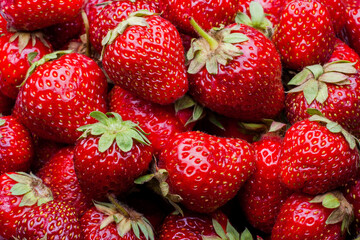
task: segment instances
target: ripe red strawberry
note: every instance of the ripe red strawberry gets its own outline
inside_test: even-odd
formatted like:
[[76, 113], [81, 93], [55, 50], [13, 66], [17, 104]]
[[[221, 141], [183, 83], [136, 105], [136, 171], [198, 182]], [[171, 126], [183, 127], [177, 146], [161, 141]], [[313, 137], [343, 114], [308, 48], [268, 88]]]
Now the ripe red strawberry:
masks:
[[39, 29], [50, 26], [55, 24], [64, 22], [69, 21], [73, 19], [79, 14], [82, 7], [84, 3], [84, 0], [65, 0], [61, 1], [57, 0], [45, 1], [39, 2], [35, 0], [23, 2], [14, 1], [10, 0], [0, 0], [0, 6], [2, 14], [7, 21], [10, 26], [18, 30], [31, 31]]
[[336, 41], [331, 17], [326, 7], [316, 0], [297, 0], [289, 3], [282, 12], [281, 18], [272, 38], [273, 41], [281, 56], [281, 59], [284, 67], [296, 70], [300, 70], [307, 66], [315, 64], [324, 64], [330, 57], [334, 49], [335, 39]]
[[[214, 111], [225, 116], [249, 122], [258, 122], [265, 118], [273, 118], [279, 114], [283, 107], [284, 91], [281, 80], [281, 64], [279, 55], [270, 40], [265, 37], [262, 33], [251, 27], [241, 24], [234, 24], [224, 28], [219, 31], [213, 31], [208, 34], [203, 34], [207, 39], [201, 38], [194, 42], [187, 55], [190, 62], [188, 70], [188, 75], [190, 88], [189, 93], [193, 96], [196, 101]], [[201, 31], [198, 25], [192, 19], [192, 22], [197, 31]]]
[[0, 35], [3, 34], [4, 34], [8, 33], [7, 26], [7, 22], [1, 14], [0, 15]]
[[291, 193], [281, 182], [279, 178], [280, 174], [280, 157], [282, 153], [282, 138], [272, 133], [268, 133], [261, 138], [261, 140], [253, 144], [256, 158], [256, 170], [240, 191], [241, 193], [238, 197], [240, 205], [244, 212], [247, 219], [252, 226], [266, 233], [270, 233], [275, 223], [275, 221], [282, 205]]
[[360, 70], [360, 56], [351, 48], [345, 43], [339, 39], [337, 39], [335, 44], [335, 48], [328, 62], [329, 63], [341, 60], [345, 60], [356, 64], [354, 66], [359, 72]]
[[76, 212], [74, 208], [63, 201], [54, 200], [43, 204], [39, 206], [34, 207], [29, 211], [23, 214], [21, 218], [17, 223], [16, 239], [27, 240], [50, 239], [82, 239], [82, 235], [80, 227], [80, 223]]
[[[96, 110], [106, 112], [106, 104], [107, 82], [103, 73], [95, 61], [83, 55], [75, 53], [66, 54], [55, 60], [56, 56], [69, 52], [56, 52], [46, 56], [34, 64], [36, 68], [30, 75], [20, 90], [14, 109], [14, 115], [28, 128], [39, 137], [59, 142], [68, 143], [74, 143], [77, 138], [82, 134], [75, 130], [85, 124], [93, 122], [93, 120], [89, 117], [89, 113]], [[44, 62], [49, 59], [53, 61]]]
[[348, 203], [340, 192], [335, 192], [315, 197], [299, 193], [294, 193], [283, 205], [280, 212], [272, 232], [271, 239], [274, 240], [303, 240], [307, 239], [330, 240], [345, 240], [346, 236], [345, 231], [350, 223], [353, 214], [351, 205]]
[[0, 117], [0, 175], [7, 172], [16, 171], [28, 171], [32, 160], [34, 155], [34, 150], [33, 141], [29, 132], [17, 119], [11, 116], [6, 116], [4, 117]]
[[[346, 6], [343, 1], [344, 0], [319, 0], [320, 3], [326, 7], [331, 17], [333, 26], [334, 28], [334, 32], [337, 34], [342, 30], [345, 24], [345, 21], [344, 14], [346, 10]], [[291, 0], [287, 0], [289, 1]]]
[[[41, 34], [19, 33], [8, 33], [0, 38], [0, 91], [7, 96], [11, 98], [16, 99], [19, 90], [19, 86], [24, 80], [27, 72], [33, 62], [37, 61], [47, 54], [51, 53], [53, 50], [49, 42], [45, 40]], [[32, 54], [36, 53], [36, 55]]]
[[356, 178], [347, 184], [343, 190], [343, 192], [344, 196], [349, 203], [352, 204], [354, 211], [353, 231], [354, 235], [359, 235], [360, 233], [360, 200], [359, 202], [360, 196], [360, 188], [359, 173]]
[[280, 160], [281, 172], [281, 180], [288, 188], [310, 194], [314, 194], [323, 193], [344, 185], [355, 176], [360, 157], [357, 149], [354, 137], [347, 132], [338, 124], [318, 115], [314, 115], [308, 119], [295, 123], [286, 133], [283, 144], [283, 153]]
[[46, 187], [39, 178], [22, 173], [17, 173], [9, 172], [1, 175], [0, 176], [0, 239], [13, 239], [17, 229], [17, 224], [23, 217], [26, 212], [31, 211], [35, 204], [41, 205], [42, 204], [53, 200], [52, 194], [49, 188]]
[[349, 44], [349, 46], [355, 50], [359, 55], [360, 53], [360, 25], [360, 10], [359, 6], [355, 7], [347, 7], [345, 12], [343, 16], [346, 22], [345, 23], [345, 34], [348, 40]]
[[66, 202], [75, 208], [76, 213], [80, 216], [91, 206], [91, 199], [87, 198], [83, 193], [80, 187], [79, 182], [75, 173], [74, 164], [74, 147], [66, 147], [57, 152], [39, 171], [36, 175], [41, 178], [46, 185], [52, 190], [54, 198], [57, 200]]
[[[130, 0], [119, 1], [107, 2], [106, 6], [104, 2], [101, 6], [94, 6], [92, 12], [89, 12], [89, 18], [90, 26], [89, 39], [91, 43], [95, 50], [101, 53], [103, 47], [102, 44], [102, 39], [107, 35], [108, 31], [113, 30], [118, 24], [127, 19], [130, 14], [137, 11], [142, 10], [147, 10], [155, 13], [159, 11], [153, 1], [143, 0], [138, 0], [134, 1]], [[97, 10], [101, 7], [101, 11]]]
[[196, 131], [180, 133], [170, 139], [160, 155], [158, 164], [159, 168], [167, 170], [168, 176], [166, 180], [169, 186], [169, 193], [179, 195], [182, 199], [181, 203], [186, 207], [191, 210], [199, 212], [211, 212], [215, 210], [226, 203], [235, 196], [240, 188], [249, 177], [255, 170], [255, 160], [252, 147], [244, 140], [232, 138], [221, 138]]
[[84, 194], [94, 199], [104, 199], [107, 193], [123, 194], [129, 190], [134, 184], [134, 180], [147, 170], [152, 159], [153, 150], [148, 139], [144, 136], [144, 132], [134, 123], [130, 121], [123, 121], [118, 113], [108, 113], [111, 118], [100, 112], [94, 112], [89, 115], [99, 121], [96, 123], [84, 126], [78, 129], [85, 132], [76, 143], [74, 159], [75, 170]]
[[113, 30], [108, 32], [107, 36], [103, 39], [104, 51], [102, 62], [104, 69], [110, 78], [114, 83], [146, 100], [163, 105], [173, 103], [187, 92], [188, 88], [188, 84], [185, 71], [185, 62], [184, 52], [179, 34], [173, 25], [166, 20], [149, 12], [143, 11], [130, 14], [129, 18], [121, 23]]
[[342, 0], [346, 7], [356, 8], [360, 6], [360, 0]]
[[179, 30], [181, 32], [189, 35], [196, 36], [196, 33], [191, 26], [188, 18], [192, 17], [207, 31], [214, 27], [219, 27], [222, 25], [228, 25], [234, 22], [236, 14], [238, 10], [239, 6], [239, 0], [230, 0], [222, 1], [216, 0], [206, 1], [184, 0], [167, 0], [169, 1], [162, 0], [160, 3], [160, 8], [163, 17], [167, 19], [176, 26]]

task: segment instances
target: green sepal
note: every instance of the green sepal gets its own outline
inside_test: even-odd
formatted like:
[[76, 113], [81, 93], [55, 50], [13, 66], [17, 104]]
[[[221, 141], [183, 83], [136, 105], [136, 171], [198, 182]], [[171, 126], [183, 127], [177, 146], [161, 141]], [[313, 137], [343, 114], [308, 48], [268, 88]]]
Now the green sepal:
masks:
[[227, 239], [227, 238], [226, 234], [224, 230], [218, 221], [214, 219], [212, 219], [212, 223], [215, 231], [218, 236], [222, 239]]
[[240, 240], [253, 240], [252, 234], [250, 232], [246, 227], [245, 230], [242, 232]]
[[340, 206], [340, 202], [338, 198], [332, 194], [327, 194], [324, 199], [322, 203], [322, 204], [325, 208], [332, 209], [338, 208]]
[[307, 82], [305, 87], [303, 91], [304, 95], [304, 96], [306, 100], [309, 105], [314, 101], [317, 95], [319, 88], [319, 82], [314, 79], [312, 79]]
[[134, 180], [135, 185], [136, 184], [139, 184], [140, 185], [148, 182], [152, 180], [155, 176], [155, 174], [151, 173], [152, 174], [148, 174], [141, 176]]
[[23, 195], [31, 191], [32, 189], [28, 184], [18, 183], [14, 184], [10, 191], [12, 195], [19, 196], [19, 195]]
[[38, 54], [37, 52], [32, 52], [27, 55], [27, 59], [30, 65], [31, 65]]
[[226, 230], [226, 234], [229, 240], [238, 240], [240, 239], [240, 235], [238, 231], [231, 225], [229, 221], [227, 223]]
[[174, 105], [175, 109], [175, 112], [179, 112], [181, 110], [186, 109], [192, 107], [196, 105], [196, 102], [190, 97], [191, 96], [185, 95], [179, 99], [175, 101]]
[[304, 68], [301, 72], [295, 75], [288, 83], [288, 85], [300, 85], [304, 83], [310, 78], [312, 77], [310, 69]]
[[323, 67], [321, 65], [317, 64], [315, 65], [307, 66], [306, 68], [311, 71], [311, 72], [315, 79], [318, 79], [324, 72]]
[[231, 33], [228, 35], [224, 36], [223, 41], [227, 43], [237, 43], [247, 41], [250, 39], [244, 34], [240, 33]]
[[357, 69], [353, 66], [357, 63], [344, 60], [339, 60], [341, 61], [337, 61], [329, 63], [324, 65], [324, 71], [327, 72], [337, 72], [347, 74], [355, 74], [357, 73]]
[[208, 118], [210, 122], [211, 123], [217, 127], [224, 131], [226, 130], [225, 128], [218, 119], [218, 117], [212, 112], [209, 113], [209, 118]]

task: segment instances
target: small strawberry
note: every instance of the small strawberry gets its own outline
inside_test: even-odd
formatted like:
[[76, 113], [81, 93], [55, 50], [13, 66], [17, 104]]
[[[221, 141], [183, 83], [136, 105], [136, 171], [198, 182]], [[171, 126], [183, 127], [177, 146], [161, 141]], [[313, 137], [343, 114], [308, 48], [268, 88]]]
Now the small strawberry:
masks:
[[278, 218], [272, 231], [271, 240], [303, 240], [307, 239], [328, 240], [345, 240], [346, 235], [345, 232], [353, 218], [353, 210], [351, 206], [340, 192], [333, 192], [315, 197], [299, 193], [295, 193], [282, 205]]
[[18, 222], [23, 218], [25, 213], [31, 211], [36, 204], [40, 205], [53, 200], [51, 190], [44, 185], [41, 180], [33, 175], [29, 175], [24, 173], [17, 173], [9, 172], [1, 175], [0, 176], [0, 239], [12, 239], [16, 232]]
[[106, 115], [100, 112], [93, 112], [89, 115], [99, 121], [98, 122], [80, 127], [79, 130], [84, 132], [80, 139], [76, 143], [74, 159], [75, 170], [84, 194], [94, 199], [103, 199], [106, 193], [123, 194], [129, 190], [134, 184], [134, 180], [147, 170], [152, 159], [153, 150], [148, 139], [145, 137], [144, 133], [138, 125], [130, 121], [123, 121], [120, 115], [116, 113], [109, 113]]
[[17, 30], [32, 31], [44, 28], [55, 24], [64, 22], [69, 21], [73, 19], [79, 14], [82, 7], [84, 3], [84, 0], [51, 0], [39, 2], [35, 0], [22, 2], [9, 0], [0, 0], [0, 8], [2, 12], [3, 17], [7, 20], [9, 25]]
[[179, 34], [173, 25], [166, 20], [150, 12], [144, 10], [130, 14], [127, 20], [121, 22], [116, 28], [109, 32], [103, 40], [104, 49], [102, 62], [104, 69], [110, 78], [114, 83], [146, 100], [163, 105], [173, 103], [187, 92], [188, 88], [188, 84], [185, 71], [185, 61], [184, 52]]
[[28, 130], [15, 118], [11, 116], [6, 116], [4, 117], [0, 117], [0, 175], [7, 172], [16, 171], [28, 171], [32, 160], [34, 155], [34, 146], [32, 138]]
[[344, 185], [354, 177], [356, 173], [360, 158], [358, 150], [356, 148], [356, 139], [345, 130], [337, 123], [330, 120], [322, 116], [316, 111], [312, 109], [316, 114], [307, 119], [295, 123], [291, 128], [287, 130], [283, 143], [283, 153], [280, 160], [281, 172], [280, 174], [281, 180], [288, 188], [310, 194], [317, 194], [326, 192], [337, 188]]
[[81, 216], [86, 210], [90, 208], [91, 204], [91, 200], [86, 197], [81, 190], [79, 182], [75, 173], [74, 164], [74, 147], [66, 147], [57, 152], [39, 171], [37, 174], [38, 177], [42, 179], [45, 184], [52, 190], [54, 198], [60, 201], [64, 201], [74, 207], [78, 215]]
[[307, 66], [315, 64], [324, 64], [330, 57], [334, 49], [334, 45], [336, 40], [331, 17], [326, 7], [316, 0], [297, 0], [289, 3], [282, 12], [281, 18], [272, 38], [273, 41], [281, 56], [283, 66], [290, 69], [299, 70]]
[[19, 86], [24, 80], [27, 72], [33, 62], [37, 61], [47, 54], [51, 53], [53, 50], [49, 42], [44, 39], [41, 33], [8, 33], [0, 38], [0, 91], [7, 96], [11, 98], [16, 99], [19, 90]]
[[[24, 84], [21, 88], [14, 109], [14, 115], [37, 136], [45, 139], [72, 144], [82, 134], [75, 130], [85, 124], [93, 122], [88, 113], [96, 110], [106, 112], [106, 105], [107, 83], [105, 76], [95, 61], [81, 54], [72, 53], [66, 52], [55, 52], [45, 56], [37, 62], [35, 62], [29, 70], [29, 74]], [[57, 59], [58, 55], [62, 56]]]

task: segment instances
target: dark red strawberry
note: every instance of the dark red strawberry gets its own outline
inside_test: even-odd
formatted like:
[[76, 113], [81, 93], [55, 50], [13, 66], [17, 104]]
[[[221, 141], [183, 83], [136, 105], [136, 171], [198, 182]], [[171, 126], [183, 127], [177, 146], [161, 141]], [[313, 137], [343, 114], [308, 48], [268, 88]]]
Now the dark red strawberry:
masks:
[[[165, 169], [168, 175], [165, 179], [169, 186], [169, 193], [179, 195], [182, 200], [181, 203], [189, 209], [198, 212], [211, 212], [215, 210], [226, 203], [235, 196], [240, 188], [249, 177], [255, 171], [255, 160], [252, 147], [244, 140], [232, 138], [221, 138], [200, 132], [185, 132], [176, 135], [169, 140], [160, 155], [158, 165], [160, 169]], [[161, 193], [166, 196], [166, 192]]]
[[315, 64], [324, 64], [330, 57], [334, 49], [334, 45], [336, 40], [331, 17], [326, 7], [316, 0], [297, 0], [289, 3], [282, 12], [281, 18], [272, 38], [273, 41], [281, 56], [281, 59], [284, 67], [296, 70], [300, 70], [307, 66]]
[[360, 158], [358, 150], [356, 148], [356, 139], [346, 131], [337, 123], [331, 121], [320, 115], [313, 115], [308, 119], [295, 123], [286, 133], [283, 143], [283, 153], [280, 160], [281, 172], [281, 180], [288, 188], [310, 194], [314, 194], [323, 193], [337, 188], [344, 185], [353, 178], [355, 177]]
[[353, 215], [352, 208], [350, 204], [345, 199], [343, 195], [339, 192], [334, 192], [315, 197], [299, 193], [295, 193], [286, 201], [282, 207], [274, 227], [272, 231], [271, 240], [303, 240], [307, 239], [332, 240], [345, 240], [346, 236], [345, 231], [350, 223]]
[[80, 187], [79, 182], [75, 173], [74, 164], [74, 147], [66, 147], [57, 152], [40, 170], [36, 175], [41, 178], [46, 185], [52, 190], [54, 198], [57, 200], [66, 202], [75, 208], [75, 210], [80, 217], [84, 212], [91, 207], [91, 199], [87, 198], [83, 193]]
[[7, 96], [11, 98], [16, 99], [19, 90], [19, 86], [25, 79], [26, 74], [32, 63], [39, 60], [45, 55], [51, 53], [53, 50], [49, 42], [43, 38], [42, 34], [36, 33], [31, 34], [29, 33], [8, 33], [0, 38], [0, 91]]
[[349, 43], [350, 47], [354, 49], [359, 55], [360, 53], [360, 25], [360, 10], [359, 6], [353, 8], [351, 7], [347, 7], [345, 12], [344, 12], [343, 16], [346, 22], [345, 23], [345, 33]]
[[123, 21], [113, 30], [108, 32], [107, 36], [103, 39], [104, 51], [102, 62], [104, 69], [110, 78], [114, 83], [146, 100], [163, 105], [173, 103], [187, 92], [188, 88], [188, 82], [186, 77], [184, 52], [179, 34], [175, 28], [171, 23], [164, 19], [147, 11], [141, 11], [130, 14], [128, 19]]
[[82, 239], [82, 233], [80, 227], [80, 222], [74, 207], [70, 206], [66, 202], [54, 200], [43, 204], [39, 206], [34, 207], [29, 211], [23, 214], [20, 220], [17, 222], [16, 239], [27, 240], [50, 239]]
[[6, 116], [4, 117], [0, 117], [0, 175], [7, 172], [18, 171], [28, 171], [32, 160], [34, 155], [34, 147], [32, 138], [29, 131], [15, 118], [11, 116]]
[[[77, 138], [82, 134], [76, 131], [76, 128], [94, 121], [89, 117], [89, 113], [96, 110], [106, 112], [107, 81], [103, 73], [95, 61], [81, 54], [65, 52], [56, 52], [49, 55], [46, 55], [32, 66], [33, 74], [32, 72], [20, 90], [14, 109], [14, 115], [20, 119], [23, 124], [39, 137], [59, 142], [68, 143], [74, 143]], [[60, 58], [56, 59], [58, 55], [62, 55]]]
[[94, 199], [104, 199], [107, 193], [123, 194], [129, 190], [134, 184], [134, 180], [147, 170], [152, 159], [153, 150], [148, 139], [145, 136], [143, 131], [134, 123], [130, 121], [123, 121], [120, 115], [116, 113], [108, 113], [110, 117], [100, 112], [94, 112], [89, 115], [99, 121], [96, 123], [84, 126], [78, 129], [84, 132], [80, 139], [76, 143], [74, 159], [75, 170], [84, 194]]
[[201, 0], [170, 0], [166, 1], [162, 0], [160, 2], [160, 8], [163, 17], [167, 19], [176, 26], [179, 30], [181, 32], [189, 35], [196, 36], [196, 33], [191, 26], [188, 18], [192, 17], [207, 31], [215, 27], [219, 27], [222, 25], [228, 25], [234, 22], [236, 14], [238, 10], [239, 6], [239, 0], [224, 0], [226, 1], [214, 0], [209, 1]]
[[24, 173], [17, 173], [10, 172], [0, 175], [0, 226], [1, 224], [0, 233], [0, 239], [13, 239], [16, 233], [18, 222], [23, 218], [25, 213], [31, 211], [35, 204], [39, 205], [53, 200], [51, 190], [44, 185], [41, 180], [32, 175], [31, 176]]
[[43, 1], [39, 2], [35, 0], [21, 2], [9, 0], [0, 0], [0, 6], [3, 17], [7, 20], [9, 25], [14, 28], [18, 30], [32, 31], [60, 23], [72, 20], [79, 14], [82, 7], [84, 3], [84, 0], [63, 0], [65, 1], [53, 0]]
[[[212, 31], [208, 34], [203, 32], [203, 37], [194, 42], [187, 55], [190, 62], [188, 70], [188, 75], [190, 88], [189, 92], [197, 102], [220, 114], [233, 118], [248, 122], [258, 122], [265, 118], [273, 118], [279, 114], [283, 107], [284, 91], [281, 81], [281, 68], [280, 57], [271, 41], [265, 37], [262, 33], [251, 27], [241, 24], [234, 24], [224, 28], [219, 31]], [[195, 28], [200, 32], [202, 31], [198, 25], [192, 20], [191, 20]]]

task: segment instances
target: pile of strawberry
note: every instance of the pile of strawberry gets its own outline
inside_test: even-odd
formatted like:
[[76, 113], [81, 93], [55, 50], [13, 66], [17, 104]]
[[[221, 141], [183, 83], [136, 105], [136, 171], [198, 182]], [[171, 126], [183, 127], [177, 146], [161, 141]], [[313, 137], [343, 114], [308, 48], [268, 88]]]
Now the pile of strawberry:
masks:
[[337, 240], [360, 239], [360, 152], [360, 0], [186, 0], [68, 0], [26, 1], [0, 0], [0, 239], [38, 240], [55, 239], [113, 240], [117, 239], [164, 240], [172, 239], [215, 240], [265, 239], [278, 240]]

